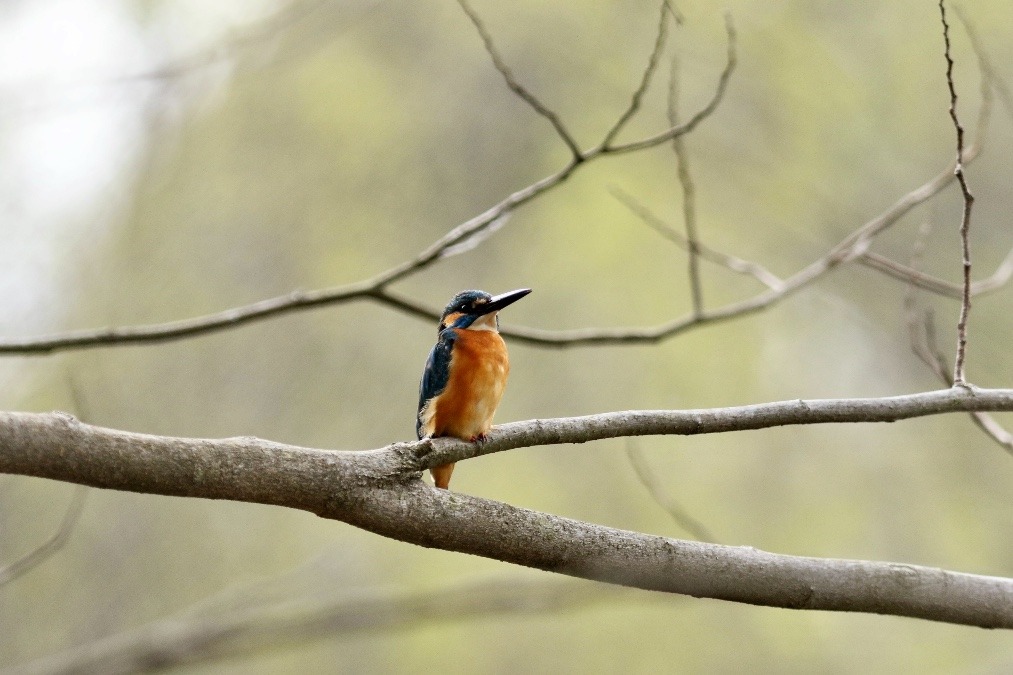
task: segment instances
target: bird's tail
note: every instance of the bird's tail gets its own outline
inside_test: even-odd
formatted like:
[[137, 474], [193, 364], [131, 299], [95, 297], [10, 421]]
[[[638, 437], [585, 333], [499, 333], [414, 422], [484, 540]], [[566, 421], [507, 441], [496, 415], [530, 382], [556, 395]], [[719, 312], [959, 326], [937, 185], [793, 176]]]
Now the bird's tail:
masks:
[[449, 489], [449, 483], [455, 464], [453, 463], [443, 465], [430, 468], [430, 471], [434, 479], [435, 487], [443, 489]]

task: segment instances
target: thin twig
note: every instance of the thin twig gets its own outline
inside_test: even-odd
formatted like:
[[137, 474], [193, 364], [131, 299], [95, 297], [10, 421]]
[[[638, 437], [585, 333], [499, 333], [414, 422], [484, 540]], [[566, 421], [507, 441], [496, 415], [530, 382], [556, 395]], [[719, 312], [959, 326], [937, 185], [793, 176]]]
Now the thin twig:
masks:
[[[953, 169], [948, 169], [928, 182], [906, 194], [885, 211], [858, 228], [833, 247], [823, 256], [784, 280], [780, 288], [763, 292], [750, 298], [705, 311], [702, 315], [682, 317], [658, 326], [639, 328], [595, 328], [555, 331], [517, 327], [508, 327], [501, 330], [503, 334], [527, 343], [564, 348], [608, 344], [656, 343], [673, 337], [685, 331], [704, 325], [742, 317], [760, 311], [802, 289], [840, 265], [855, 260], [866, 252], [873, 239], [898, 221], [916, 207], [937, 194], [954, 180]], [[970, 162], [977, 154], [980, 147], [976, 144], [965, 150], [965, 162]]]
[[75, 488], [62, 520], [57, 530], [48, 540], [17, 560], [0, 568], [0, 587], [17, 579], [34, 569], [47, 560], [64, 547], [75, 527], [82, 513], [85, 500], [90, 488], [85, 486], [79, 485]]
[[[365, 281], [328, 289], [300, 291], [200, 317], [158, 324], [66, 332], [53, 335], [18, 339], [0, 339], [0, 354], [45, 354], [61, 350], [131, 344], [154, 343], [211, 333], [294, 311], [358, 300], [372, 300], [431, 322], [439, 315], [438, 310], [390, 291], [388, 286], [423, 270], [441, 258], [447, 250], [498, 222], [499, 218], [563, 182], [581, 166], [600, 156], [657, 145], [679, 134], [691, 132], [698, 122], [714, 111], [723, 96], [735, 62], [735, 32], [728, 17], [728, 60], [710, 101], [686, 123], [637, 143], [606, 148], [603, 144], [584, 152], [584, 163], [571, 162], [562, 169], [514, 193], [485, 212], [452, 229], [417, 256]], [[697, 326], [744, 316], [776, 303], [844, 262], [864, 258], [872, 239], [917, 206], [934, 196], [955, 178], [950, 169], [901, 198], [893, 206], [849, 235], [822, 257], [784, 281], [771, 275], [764, 282], [771, 290], [754, 297], [694, 316], [676, 319], [656, 327], [556, 331], [519, 327], [505, 327], [502, 332], [516, 340], [543, 347], [570, 347], [597, 344], [632, 344], [665, 340]], [[978, 154], [987, 128], [991, 103], [991, 90], [987, 85], [987, 63], [980, 54], [979, 62], [983, 69], [983, 97], [974, 142], [963, 151], [963, 164], [970, 164]], [[729, 255], [722, 261], [708, 257], [708, 249], [701, 247], [701, 257], [758, 277], [756, 268], [749, 270]], [[988, 282], [988, 286], [1004, 283], [1008, 276], [1006, 262]]]
[[[561, 170], [508, 196], [496, 205], [446, 233], [417, 256], [367, 280], [329, 289], [300, 291], [205, 316], [159, 324], [67, 332], [49, 336], [0, 340], [0, 354], [43, 354], [61, 350], [128, 344], [152, 343], [206, 334], [294, 311], [358, 300], [371, 300], [432, 322], [439, 314], [438, 310], [389, 290], [389, 285], [423, 270], [441, 258], [448, 249], [476, 235], [513, 210], [564, 182], [573, 172], [591, 160], [617, 150], [598, 146], [585, 152], [585, 163], [570, 163]], [[555, 331], [521, 327], [505, 327], [502, 333], [516, 340], [543, 347], [570, 347], [597, 344], [631, 344], [662, 341], [699, 326], [748, 315], [775, 303], [811, 283], [842, 263], [862, 258], [872, 240], [916, 206], [928, 200], [954, 180], [951, 169], [905, 195], [886, 211], [853, 232], [825, 255], [782, 282], [772, 275], [764, 281], [770, 291], [694, 316], [680, 318], [655, 327]], [[710, 102], [688, 122], [657, 136], [637, 143], [656, 145], [680, 133], [689, 133], [700, 120], [715, 109], [724, 92], [735, 61], [735, 35], [729, 19], [729, 59]], [[984, 96], [974, 142], [963, 151], [963, 164], [969, 164], [978, 155], [988, 122], [991, 96]], [[701, 256], [738, 271], [744, 268], [730, 255], [722, 260], [708, 256], [708, 249], [701, 247]], [[1004, 281], [1006, 264], [988, 281], [990, 285]], [[746, 272], [758, 277], [755, 269]]]
[[[959, 5], [952, 8], [963, 25], [976, 58], [981, 76], [979, 84], [980, 94], [983, 101], [991, 98], [994, 92], [998, 94], [1008, 116], [1013, 118], [1013, 94], [1003, 78], [998, 77], [994, 66], [978, 35], [976, 27], [966, 16]], [[984, 105], [982, 111], [986, 110]]]
[[[947, 366], [947, 361], [938, 345], [936, 337], [935, 324], [932, 312], [927, 310], [924, 313], [924, 342], [920, 344], [913, 343], [912, 347], [924, 363], [929, 366], [941, 380], [949, 386], [953, 386], [952, 374]], [[1013, 435], [994, 419], [988, 412], [978, 411], [969, 412], [973, 422], [1007, 452], [1013, 455]]]
[[931, 310], [927, 310], [924, 315], [924, 322], [926, 354], [929, 360], [935, 364], [934, 368], [944, 382], [948, 386], [952, 386], [952, 372], [948, 371], [946, 360], [941, 350], [938, 345], [937, 333], [935, 326], [934, 315]]
[[[936, 336], [934, 316], [930, 308], [920, 313], [917, 306], [918, 284], [911, 283], [904, 302], [912, 351], [947, 386], [953, 386], [952, 372], [947, 365], [947, 359], [940, 348]], [[976, 411], [969, 413], [973, 422], [1005, 450], [1013, 455], [1013, 435], [1004, 428], [987, 412]], [[913, 244], [909, 265], [911, 270], [917, 272], [916, 268], [924, 252], [926, 240], [932, 225], [926, 221], [919, 230], [919, 234]], [[1013, 258], [1013, 252], [1006, 260]]]
[[[566, 179], [561, 171], [519, 191], [485, 212], [450, 231], [415, 258], [363, 282], [328, 289], [300, 291], [212, 314], [166, 323], [64, 332], [52, 335], [19, 339], [0, 339], [0, 354], [41, 355], [63, 350], [161, 342], [211, 333], [295, 311], [358, 300], [372, 300], [429, 321], [438, 319], [440, 311], [385, 288], [388, 284], [424, 269], [437, 260], [445, 249], [467, 238], [512, 209]], [[740, 317], [762, 310], [806, 286], [841, 264], [861, 256], [874, 238], [916, 207], [937, 194], [954, 179], [953, 171], [948, 169], [927, 183], [904, 195], [888, 209], [853, 232], [823, 256], [785, 280], [777, 287], [747, 299], [710, 310], [698, 317], [683, 317], [655, 327], [606, 329], [596, 328], [557, 331], [515, 326], [500, 329], [504, 335], [532, 345], [561, 348], [599, 344], [623, 344], [652, 343], [668, 339], [694, 327]], [[965, 163], [971, 163], [981, 146], [974, 144], [965, 151]]]
[[[907, 320], [910, 344], [915, 355], [949, 386], [953, 385], [951, 375], [936, 342], [931, 310], [927, 309], [921, 313], [918, 308], [919, 286], [910, 279], [903, 303]], [[915, 273], [927, 247], [927, 241], [932, 229], [932, 221], [924, 221], [920, 227], [912, 245], [908, 266]]]
[[[899, 280], [904, 281], [924, 290], [943, 296], [958, 299], [962, 298], [963, 286], [932, 276], [876, 253], [870, 251], [863, 254], [857, 261], [861, 264]], [[972, 282], [971, 287], [971, 296], [975, 297], [989, 293], [1004, 287], [1013, 276], [1013, 248], [989, 277]]]
[[[751, 276], [769, 289], [778, 290], [783, 286], [783, 281], [760, 264], [718, 251], [697, 241], [697, 249], [702, 259], [726, 268], [735, 273]], [[688, 244], [685, 236], [672, 228], [648, 208], [629, 194], [617, 187], [608, 188], [612, 195], [625, 206], [645, 224], [659, 234], [688, 252]]]
[[703, 523], [694, 517], [672, 497], [658, 479], [647, 462], [635, 438], [626, 438], [626, 453], [632, 467], [641, 483], [648, 491], [654, 500], [662, 509], [666, 511], [680, 528], [698, 540], [718, 543], [718, 540]]
[[[84, 503], [90, 488], [78, 485], [75, 489], [59, 526], [54, 534], [46, 541], [14, 562], [0, 568], [0, 587], [15, 580], [33, 570], [62, 549], [75, 529], [83, 511]], [[92, 418], [76, 380], [73, 376], [68, 374], [68, 387], [72, 398], [74, 411], [78, 418], [90, 422]]]
[[1007, 452], [1013, 456], [1013, 435], [1007, 429], [997, 422], [991, 414], [984, 412], [975, 412], [971, 414], [972, 419], [981, 430], [989, 436]]
[[[699, 265], [700, 246], [697, 231], [695, 200], [695, 188], [689, 168], [689, 161], [684, 144], [684, 137], [679, 136], [672, 139], [672, 146], [676, 159], [677, 175], [682, 195], [683, 217], [688, 254], [688, 270], [693, 316], [702, 316], [704, 310]], [[678, 58], [673, 56], [671, 68], [667, 113], [670, 126], [674, 127], [678, 125]]]
[[[926, 362], [947, 386], [953, 386], [952, 374], [947, 367], [947, 361], [938, 345], [936, 334], [934, 318], [931, 311], [926, 311], [924, 319], [925, 335]], [[984, 433], [990, 437], [1007, 452], [1013, 455], [1013, 436], [987, 412], [979, 411], [974, 411], [969, 413], [972, 420]]]
[[682, 25], [684, 21], [684, 17], [682, 14], [671, 0], [663, 0], [664, 7], [671, 14], [676, 25]]
[[58, 351], [128, 344], [150, 344], [203, 335], [238, 326], [265, 318], [318, 306], [337, 304], [371, 297], [370, 284], [355, 284], [346, 286], [310, 291], [299, 291], [206, 315], [156, 324], [71, 331], [25, 339], [0, 339], [0, 353], [42, 355]]
[[728, 35], [728, 59], [710, 101], [685, 123], [649, 138], [626, 145], [606, 147], [604, 142], [582, 153], [582, 161], [572, 158], [563, 168], [513, 193], [484, 212], [453, 228], [414, 257], [368, 279], [346, 285], [310, 291], [297, 290], [288, 294], [202, 316], [156, 324], [72, 331], [38, 337], [15, 339], [0, 339], [0, 354], [43, 355], [58, 351], [119, 345], [156, 343], [208, 334], [292, 312], [360, 300], [372, 300], [434, 321], [440, 313], [415, 301], [399, 297], [388, 290], [389, 286], [429, 267], [442, 258], [446, 251], [500, 222], [502, 217], [567, 180], [575, 171], [601, 157], [654, 147], [677, 136], [689, 133], [713, 112], [722, 99], [735, 64], [735, 34], [730, 16], [725, 16]]
[[[931, 230], [931, 223], [924, 222], [912, 247], [910, 263], [906, 266], [871, 252], [865, 252], [860, 262], [870, 267], [909, 284], [909, 291], [905, 299], [911, 326], [917, 326], [921, 323], [915, 317], [916, 287], [942, 295], [962, 299], [964, 286], [923, 274], [917, 267], [925, 248], [927, 236]], [[994, 91], [999, 90], [1009, 113], [1013, 117], [1013, 102], [1005, 85], [995, 74], [995, 70], [976, 33], [974, 26], [957, 6], [956, 11], [967, 32], [978, 66], [981, 105], [979, 107], [974, 147], [981, 147], [986, 135], [993, 105]], [[971, 284], [971, 295], [975, 296], [993, 291], [1005, 285], [1013, 275], [1013, 247], [1004, 260], [990, 277]], [[963, 155], [964, 163], [971, 163], [973, 148]], [[952, 375], [948, 374], [941, 379], [952, 385]], [[917, 354], [916, 340], [912, 332], [912, 345]], [[928, 325], [933, 326], [931, 316], [927, 316]], [[937, 357], [941, 353], [936, 349]]]
[[459, 4], [479, 34], [496, 70], [502, 75], [508, 87], [537, 113], [548, 120], [572, 153], [574, 161], [582, 161], [583, 157], [580, 147], [562, 122], [559, 116], [542, 103], [532, 92], [518, 82], [498, 51], [490, 34], [481, 19], [465, 0], [457, 0]]
[[680, 125], [675, 125], [664, 131], [644, 139], [624, 144], [602, 147], [603, 151], [614, 154], [626, 153], [654, 147], [693, 130], [697, 125], [712, 114], [723, 99], [726, 92], [731, 75], [737, 64], [737, 54], [736, 50], [737, 36], [736, 30], [730, 13], [725, 13], [725, 27], [727, 40], [726, 63], [719, 77], [716, 90], [710, 101], [685, 123]]
[[949, 114], [956, 132], [956, 159], [954, 174], [959, 184], [963, 199], [963, 207], [960, 227], [961, 253], [963, 272], [963, 284], [960, 315], [957, 326], [957, 346], [954, 369], [953, 386], [967, 386], [965, 375], [965, 365], [967, 341], [967, 325], [971, 302], [971, 262], [969, 246], [969, 235], [970, 219], [974, 198], [969, 189], [963, 170], [964, 140], [964, 129], [959, 120], [957, 113], [957, 95], [953, 75], [954, 60], [951, 55], [951, 46], [949, 34], [949, 25], [946, 17], [945, 0], [939, 0], [945, 50], [944, 54], [946, 62], [946, 79], [950, 97]]
[[643, 98], [653, 78], [668, 36], [668, 22], [667, 17], [670, 12], [676, 17], [676, 22], [680, 20], [679, 16], [666, 0], [661, 3], [659, 19], [655, 42], [639, 85], [633, 94], [629, 105], [606, 134], [601, 144], [608, 147], [630, 119], [634, 116], [641, 106]]
[[857, 260], [860, 264], [898, 280], [906, 282], [910, 288], [919, 288], [939, 295], [960, 299], [962, 292], [961, 286], [926, 274], [915, 268], [898, 262], [884, 256], [868, 250]]

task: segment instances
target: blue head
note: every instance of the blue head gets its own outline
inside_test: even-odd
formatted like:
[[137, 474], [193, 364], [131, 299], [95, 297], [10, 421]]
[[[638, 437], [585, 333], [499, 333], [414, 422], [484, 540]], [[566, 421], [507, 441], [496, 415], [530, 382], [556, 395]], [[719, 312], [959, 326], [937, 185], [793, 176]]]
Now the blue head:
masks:
[[453, 297], [442, 313], [439, 329], [441, 331], [449, 327], [464, 329], [480, 327], [484, 329], [498, 330], [498, 311], [518, 300], [530, 293], [532, 289], [520, 289], [495, 296], [480, 290], [468, 290], [460, 292]]

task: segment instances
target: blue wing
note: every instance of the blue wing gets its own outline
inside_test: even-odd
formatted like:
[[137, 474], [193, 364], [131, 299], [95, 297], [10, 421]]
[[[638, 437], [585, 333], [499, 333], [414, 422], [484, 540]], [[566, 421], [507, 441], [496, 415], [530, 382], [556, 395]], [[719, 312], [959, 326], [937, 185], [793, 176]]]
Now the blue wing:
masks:
[[444, 391], [449, 380], [451, 356], [454, 342], [457, 337], [456, 331], [451, 327], [440, 332], [438, 341], [429, 354], [420, 383], [418, 411], [416, 418], [416, 432], [419, 439], [423, 437], [421, 414], [427, 402]]

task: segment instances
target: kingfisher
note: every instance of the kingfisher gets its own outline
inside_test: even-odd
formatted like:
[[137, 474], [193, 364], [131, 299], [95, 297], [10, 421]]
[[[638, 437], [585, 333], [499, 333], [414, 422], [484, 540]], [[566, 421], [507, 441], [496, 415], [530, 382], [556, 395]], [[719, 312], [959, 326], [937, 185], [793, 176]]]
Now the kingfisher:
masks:
[[[480, 290], [466, 290], [455, 295], [443, 311], [438, 328], [438, 341], [429, 354], [421, 380], [416, 427], [418, 439], [449, 436], [472, 442], [484, 440], [492, 425], [492, 419], [502, 397], [509, 372], [509, 361], [506, 345], [499, 333], [498, 311], [529, 294], [532, 289], [519, 289], [495, 296]], [[436, 488], [448, 489], [454, 463], [430, 468]]]

